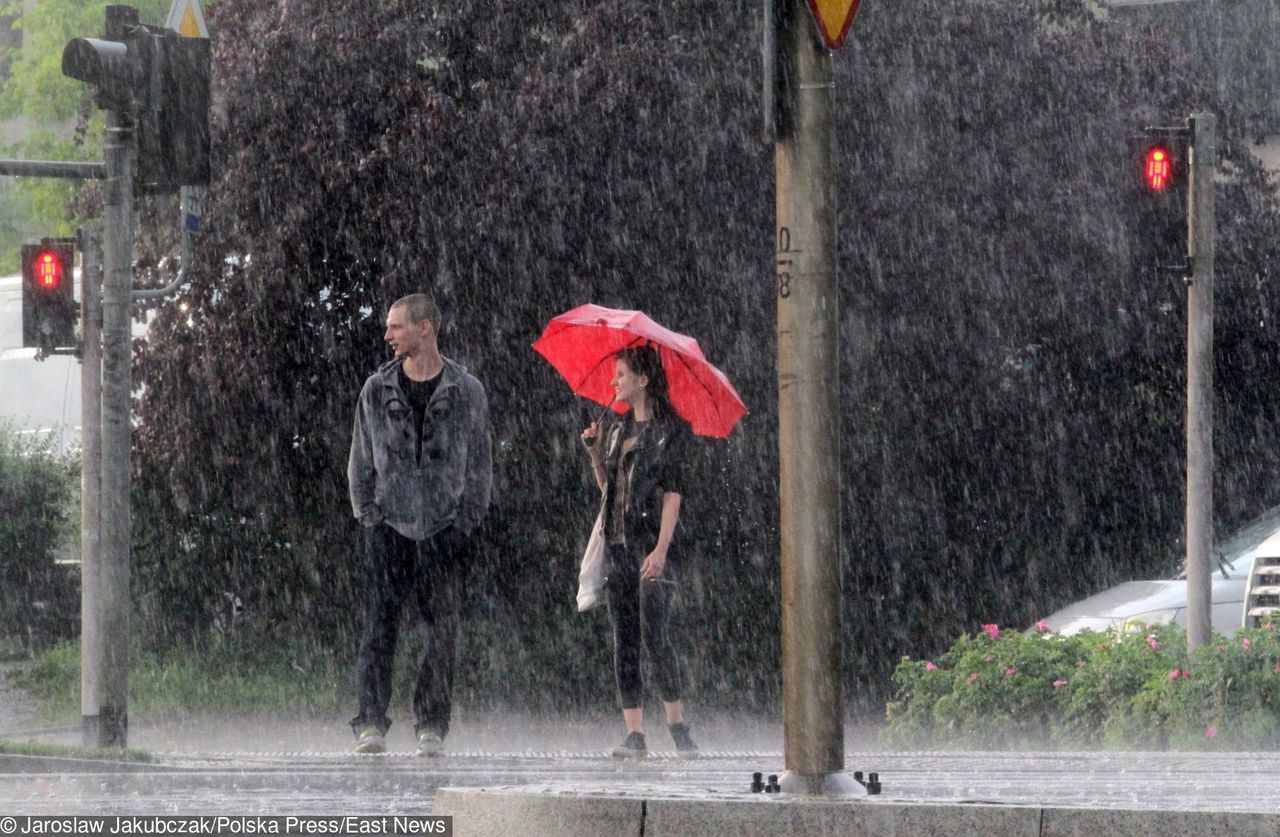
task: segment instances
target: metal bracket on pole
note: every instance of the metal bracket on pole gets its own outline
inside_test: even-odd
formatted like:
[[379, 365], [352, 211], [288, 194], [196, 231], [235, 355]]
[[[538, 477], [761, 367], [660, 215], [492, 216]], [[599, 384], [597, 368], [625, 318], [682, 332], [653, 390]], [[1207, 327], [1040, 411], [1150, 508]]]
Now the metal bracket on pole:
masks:
[[180, 264], [178, 273], [168, 285], [161, 288], [147, 289], [136, 289], [131, 292], [131, 300], [135, 302], [159, 299], [170, 295], [187, 282], [187, 273], [191, 260], [193, 224], [198, 227], [202, 201], [203, 190], [198, 190], [193, 187], [182, 186], [180, 192], [180, 213], [182, 218]]
[[106, 168], [103, 163], [83, 162], [35, 161], [0, 159], [0, 175], [74, 179], [106, 179]]
[[131, 290], [130, 299], [135, 302], [163, 298], [174, 292], [186, 282], [187, 265], [184, 263], [180, 268], [178, 273], [170, 284], [161, 288], [139, 289]]
[[1148, 126], [1143, 129], [1144, 135], [1151, 136], [1163, 136], [1190, 141], [1192, 138], [1192, 129], [1188, 126]]

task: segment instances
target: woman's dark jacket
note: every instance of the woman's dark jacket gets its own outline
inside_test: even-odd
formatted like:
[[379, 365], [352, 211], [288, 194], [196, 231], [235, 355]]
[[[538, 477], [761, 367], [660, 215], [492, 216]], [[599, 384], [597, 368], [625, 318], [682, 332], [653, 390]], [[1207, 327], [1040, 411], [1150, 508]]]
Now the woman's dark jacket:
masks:
[[[638, 544], [647, 549], [656, 544], [660, 529], [663, 494], [668, 491], [684, 495], [686, 469], [692, 450], [692, 434], [688, 424], [676, 416], [652, 418], [629, 455], [628, 468], [630, 484], [624, 512], [625, 532], [628, 544]], [[631, 412], [611, 428], [606, 439], [605, 472], [606, 480], [602, 503], [606, 533], [613, 508], [619, 458], [623, 442], [632, 431], [633, 418]]]

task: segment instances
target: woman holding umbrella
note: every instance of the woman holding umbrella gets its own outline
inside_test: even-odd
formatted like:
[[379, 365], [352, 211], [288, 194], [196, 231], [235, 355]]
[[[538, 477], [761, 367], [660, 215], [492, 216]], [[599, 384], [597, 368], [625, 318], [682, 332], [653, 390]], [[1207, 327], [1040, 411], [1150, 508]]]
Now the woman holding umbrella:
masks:
[[553, 317], [533, 346], [563, 376], [573, 392], [623, 414], [605, 436], [598, 420], [581, 433], [602, 495], [600, 519], [605, 536], [606, 596], [612, 626], [617, 687], [628, 736], [612, 753], [616, 758], [640, 758], [647, 755], [643, 726], [640, 656], [642, 643], [653, 663], [671, 734], [681, 756], [691, 758], [700, 754], [682, 717], [680, 664], [670, 638], [669, 615], [674, 584], [669, 557], [680, 511], [692, 434], [726, 439], [747, 409], [727, 376], [708, 361], [696, 339], [664, 327], [641, 312], [585, 304]]
[[628, 737], [611, 754], [616, 758], [643, 758], [648, 754], [643, 728], [643, 692], [640, 660], [642, 643], [654, 667], [669, 729], [680, 757], [694, 758], [700, 754], [683, 720], [680, 663], [670, 637], [669, 618], [674, 585], [669, 559], [673, 537], [679, 517], [691, 431], [670, 404], [664, 367], [657, 351], [649, 346], [634, 346], [615, 353], [612, 384], [616, 400], [627, 405], [625, 414], [602, 441], [602, 422], [593, 422], [580, 436], [589, 454], [596, 481], [601, 490], [607, 566], [606, 594], [613, 636], [615, 677]]

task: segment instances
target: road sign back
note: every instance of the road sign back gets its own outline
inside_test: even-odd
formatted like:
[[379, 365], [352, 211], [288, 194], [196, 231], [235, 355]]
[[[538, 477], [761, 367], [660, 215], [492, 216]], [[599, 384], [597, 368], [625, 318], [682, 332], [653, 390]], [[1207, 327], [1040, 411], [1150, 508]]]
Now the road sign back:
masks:
[[823, 40], [828, 49], [835, 50], [842, 46], [854, 17], [859, 7], [860, 0], [807, 0], [811, 9]]
[[174, 0], [166, 24], [167, 28], [173, 29], [184, 37], [208, 39], [209, 34], [199, 0]]

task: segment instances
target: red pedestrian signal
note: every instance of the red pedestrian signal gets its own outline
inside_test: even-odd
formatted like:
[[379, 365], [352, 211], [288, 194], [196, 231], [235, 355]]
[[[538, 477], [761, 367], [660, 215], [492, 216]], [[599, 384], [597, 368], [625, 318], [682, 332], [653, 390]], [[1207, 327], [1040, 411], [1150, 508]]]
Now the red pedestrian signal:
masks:
[[44, 250], [39, 252], [34, 256], [33, 265], [34, 280], [37, 286], [45, 290], [54, 291], [58, 289], [64, 277], [65, 269], [60, 252], [52, 250]]
[[1167, 148], [1158, 145], [1150, 148], [1146, 154], [1144, 168], [1145, 181], [1149, 189], [1156, 192], [1162, 191], [1171, 183], [1173, 171], [1172, 156]]
[[23, 329], [23, 346], [48, 351], [76, 346], [75, 325], [77, 310], [72, 291], [75, 252], [74, 239], [45, 239], [38, 245], [22, 245], [23, 294], [22, 301]]

